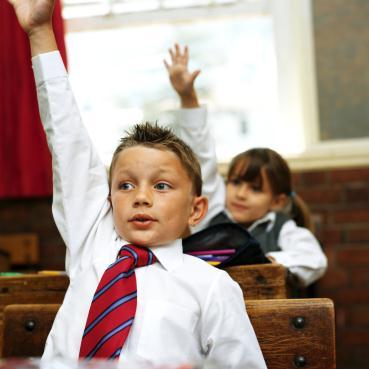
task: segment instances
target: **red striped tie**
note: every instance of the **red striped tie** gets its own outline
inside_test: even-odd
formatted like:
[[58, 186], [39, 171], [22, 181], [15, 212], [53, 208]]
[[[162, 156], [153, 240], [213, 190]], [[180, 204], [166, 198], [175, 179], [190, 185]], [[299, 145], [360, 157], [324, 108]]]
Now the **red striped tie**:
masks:
[[79, 357], [88, 360], [94, 358], [106, 358], [115, 359], [119, 357], [121, 350], [128, 335], [135, 316], [137, 301], [137, 288], [135, 272], [134, 268], [145, 266], [156, 262], [156, 258], [150, 250], [132, 245], [125, 245], [119, 251], [117, 260], [106, 269], [100, 281], [93, 298], [90, 308], [84, 332], [82, 339]]

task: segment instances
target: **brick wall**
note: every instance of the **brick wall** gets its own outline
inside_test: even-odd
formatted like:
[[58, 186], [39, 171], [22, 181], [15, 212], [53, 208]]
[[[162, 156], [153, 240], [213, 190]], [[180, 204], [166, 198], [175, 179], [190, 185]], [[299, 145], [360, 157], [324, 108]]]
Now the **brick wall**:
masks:
[[[319, 227], [318, 236], [329, 258], [329, 269], [327, 274], [318, 285], [318, 295], [331, 297], [335, 301], [337, 322], [337, 353], [339, 369], [359, 369], [369, 368], [369, 188], [369, 168], [357, 168], [348, 170], [333, 170], [296, 173], [296, 188], [311, 206]], [[368, 136], [368, 124], [369, 74], [368, 64], [369, 50], [366, 46], [369, 41], [369, 34], [367, 24], [369, 13], [369, 2], [365, 0], [313, 0], [314, 37], [319, 113], [320, 139], [360, 137]]]
[[[327, 274], [317, 285], [317, 296], [331, 297], [335, 301], [337, 328], [337, 347], [338, 369], [361, 369], [369, 367], [369, 289], [369, 168], [355, 168], [357, 169], [324, 170], [294, 173], [295, 190], [305, 199], [310, 206], [317, 226], [317, 235], [329, 259], [329, 268]], [[51, 199], [30, 199], [28, 200], [0, 200], [0, 233], [27, 232], [36, 232], [40, 235], [41, 258], [40, 268], [49, 269], [64, 269], [64, 247], [51, 215]]]
[[295, 189], [306, 201], [310, 205], [317, 227], [317, 235], [329, 260], [329, 268], [327, 274], [317, 285], [317, 295], [331, 298], [335, 301], [337, 330], [337, 351], [338, 369], [358, 369], [369, 368], [369, 223], [369, 168], [354, 168], [356, 169], [326, 170], [294, 173]]

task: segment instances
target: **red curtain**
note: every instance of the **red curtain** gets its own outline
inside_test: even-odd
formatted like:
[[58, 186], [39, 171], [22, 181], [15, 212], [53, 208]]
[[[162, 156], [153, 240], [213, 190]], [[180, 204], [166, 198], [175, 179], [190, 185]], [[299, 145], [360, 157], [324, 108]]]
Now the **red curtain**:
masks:
[[[39, 116], [35, 87], [31, 64], [30, 48], [27, 36], [19, 25], [12, 7], [5, 1], [0, 1], [0, 198], [49, 196], [52, 192], [51, 158], [47, 147], [45, 135], [42, 128]], [[66, 55], [63, 24], [59, 0], [56, 0], [53, 22], [58, 46], [65, 63]]]

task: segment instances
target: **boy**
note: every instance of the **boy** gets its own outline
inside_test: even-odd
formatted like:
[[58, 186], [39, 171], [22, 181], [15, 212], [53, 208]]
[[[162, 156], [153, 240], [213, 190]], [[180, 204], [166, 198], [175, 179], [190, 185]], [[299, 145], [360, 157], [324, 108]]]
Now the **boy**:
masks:
[[[169, 131], [148, 124], [136, 126], [132, 134], [122, 140], [113, 157], [109, 178], [92, 145], [80, 118], [62, 61], [56, 47], [51, 24], [53, 0], [12, 0], [20, 24], [29, 36], [41, 115], [53, 159], [54, 191], [53, 212], [56, 223], [67, 246], [66, 269], [70, 278], [70, 285], [48, 338], [43, 359], [63, 358], [75, 361], [79, 358], [116, 358], [125, 363], [133, 361], [141, 365], [153, 365], [187, 363], [213, 363], [221, 368], [265, 368], [265, 364], [253, 330], [246, 313], [240, 288], [225, 272], [218, 270], [195, 258], [183, 254], [181, 238], [188, 226], [197, 225], [206, 213], [207, 201], [201, 194], [201, 174], [199, 166], [190, 149]], [[117, 280], [123, 279], [121, 288], [131, 288], [126, 295], [98, 313], [93, 308], [116, 284], [105, 279], [115, 268], [131, 260], [133, 256], [140, 267], [116, 274]], [[109, 333], [93, 342], [90, 332], [97, 328], [102, 331], [107, 328]], [[125, 336], [120, 347], [111, 348], [108, 344], [123, 332]], [[118, 326], [109, 326], [113, 323], [110, 316], [115, 315]], [[130, 312], [130, 319], [122, 318]], [[146, 258], [141, 262], [141, 254]]]

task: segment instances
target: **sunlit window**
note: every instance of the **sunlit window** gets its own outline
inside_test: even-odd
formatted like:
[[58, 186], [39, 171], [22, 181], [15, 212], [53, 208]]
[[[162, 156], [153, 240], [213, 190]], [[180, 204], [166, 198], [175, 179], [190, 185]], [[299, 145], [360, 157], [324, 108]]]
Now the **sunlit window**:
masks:
[[[366, 164], [368, 142], [365, 120], [354, 114], [354, 120], [362, 123], [355, 125], [355, 134], [347, 135], [338, 132], [334, 117], [329, 120], [333, 134], [326, 135], [326, 120], [319, 124], [319, 117], [323, 114], [318, 105], [322, 101], [317, 91], [313, 0], [80, 0], [64, 0], [63, 13], [66, 23], [70, 75], [84, 120], [105, 162], [109, 164], [112, 151], [125, 130], [134, 123], [147, 120], [173, 125], [174, 120], [171, 112], [178, 107], [178, 99], [171, 89], [162, 61], [167, 56], [167, 49], [176, 42], [189, 45], [191, 52], [190, 69], [199, 68], [203, 70], [196, 84], [202, 104], [207, 104], [209, 113], [208, 120], [217, 143], [218, 158], [223, 163], [237, 153], [250, 147], [267, 146], [274, 148], [287, 158], [294, 168], [316, 168]], [[344, 114], [339, 120], [345, 122]]]
[[[167, 49], [176, 42], [189, 45], [191, 57], [190, 69], [200, 68], [202, 72], [198, 78], [196, 85], [202, 103], [207, 105], [209, 112], [208, 120], [217, 143], [217, 153], [220, 161], [226, 161], [239, 152], [254, 146], [269, 146], [289, 152], [295, 152], [298, 139], [286, 141], [286, 135], [279, 125], [278, 80], [272, 20], [264, 1], [188, 0], [176, 0], [78, 1], [65, 1], [64, 14], [67, 19], [78, 18], [78, 23], [73, 23], [79, 32], [68, 31], [67, 38], [70, 76], [84, 120], [105, 162], [109, 164], [111, 155], [119, 139], [132, 124], [148, 120], [171, 125], [175, 124], [172, 113], [179, 105], [178, 98], [171, 88], [163, 62], [163, 58], [168, 58]], [[97, 19], [101, 18], [113, 26], [94, 28], [81, 31], [85, 16], [94, 12]], [[136, 13], [132, 22], [125, 26], [125, 15], [120, 18], [119, 12]], [[149, 23], [141, 20], [148, 14], [155, 20]]]

